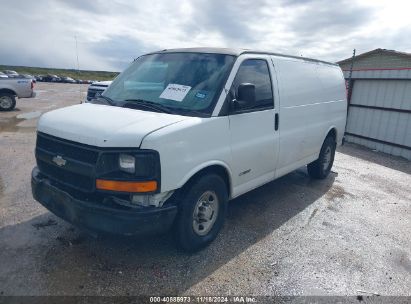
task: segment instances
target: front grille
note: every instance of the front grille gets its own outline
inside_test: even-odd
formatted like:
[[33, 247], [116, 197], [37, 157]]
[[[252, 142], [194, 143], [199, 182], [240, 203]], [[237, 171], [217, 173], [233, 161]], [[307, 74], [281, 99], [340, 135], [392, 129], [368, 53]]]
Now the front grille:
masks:
[[96, 164], [98, 157], [98, 151], [90, 147], [76, 143], [59, 139], [39, 133], [37, 137], [37, 147], [49, 152], [76, 160], [84, 162], [91, 164]]
[[[64, 140], [40, 133], [37, 134], [36, 154], [36, 159], [40, 172], [57, 182], [80, 190], [90, 192], [94, 190], [95, 182], [95, 169], [99, 155], [99, 151], [92, 147], [78, 143]], [[57, 156], [65, 160], [65, 164], [60, 166], [54, 161]]]
[[96, 95], [96, 93], [100, 93], [100, 95], [103, 91], [104, 93], [104, 89], [91, 89], [89, 88], [87, 92], [87, 97], [90, 98], [94, 98]]
[[37, 164], [40, 172], [47, 176], [53, 180], [57, 181], [57, 182], [76, 189], [88, 192], [94, 190], [94, 179], [87, 176], [84, 176], [79, 174], [73, 173], [57, 166], [51, 165], [44, 161], [38, 159]]

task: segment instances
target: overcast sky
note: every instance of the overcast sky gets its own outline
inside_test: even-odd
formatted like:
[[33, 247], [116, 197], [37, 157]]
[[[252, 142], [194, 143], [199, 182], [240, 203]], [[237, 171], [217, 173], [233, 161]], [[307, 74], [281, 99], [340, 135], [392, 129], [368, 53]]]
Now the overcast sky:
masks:
[[0, 64], [21, 65], [48, 67], [76, 68], [76, 51], [75, 36], [77, 36], [80, 69], [122, 71], [132, 59], [146, 52], [168, 48], [206, 46], [260, 49], [333, 61], [337, 61], [351, 56], [353, 47], [360, 53], [377, 48], [394, 49], [400, 51], [411, 52], [411, 20], [410, 16], [411, 1], [381, 0], [344, 1], [334, 0], [251, 0], [247, 1], [239, 0], [168, 0], [164, 1], [98, 0], [0, 0], [1, 15], [0, 28]]

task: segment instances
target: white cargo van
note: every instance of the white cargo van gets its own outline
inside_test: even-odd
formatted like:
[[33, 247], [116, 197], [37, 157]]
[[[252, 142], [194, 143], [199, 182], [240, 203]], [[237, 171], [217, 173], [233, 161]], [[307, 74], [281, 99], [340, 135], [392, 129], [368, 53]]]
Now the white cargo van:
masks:
[[342, 143], [346, 118], [346, 98], [343, 74], [337, 65], [316, 60], [271, 53], [228, 49], [196, 48], [166, 50], [143, 55], [133, 62], [94, 103], [71, 106], [46, 113], [39, 119], [36, 149], [37, 166], [32, 173], [32, 187], [34, 198], [58, 216], [80, 227], [90, 230], [131, 235], [173, 229], [180, 246], [187, 250], [196, 250], [210, 243], [221, 229], [229, 200], [282, 176], [306, 164], [310, 177], [322, 179], [327, 177], [333, 164], [336, 146]]

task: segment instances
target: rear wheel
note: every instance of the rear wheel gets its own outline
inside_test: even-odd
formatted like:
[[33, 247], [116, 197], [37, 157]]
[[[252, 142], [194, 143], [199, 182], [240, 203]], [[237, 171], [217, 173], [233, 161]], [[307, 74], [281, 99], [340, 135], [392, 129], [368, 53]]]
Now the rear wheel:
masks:
[[10, 111], [15, 108], [16, 103], [15, 96], [9, 93], [0, 93], [0, 111]]
[[175, 236], [180, 247], [186, 251], [196, 251], [206, 246], [215, 239], [223, 224], [227, 208], [228, 194], [224, 180], [219, 175], [211, 174], [198, 178], [195, 182], [188, 186], [186, 191], [183, 195], [178, 216], [175, 225]]
[[311, 177], [317, 179], [325, 179], [330, 172], [333, 164], [335, 154], [336, 144], [334, 138], [329, 135], [325, 140], [322, 146], [319, 157], [317, 160], [307, 165], [308, 172]]

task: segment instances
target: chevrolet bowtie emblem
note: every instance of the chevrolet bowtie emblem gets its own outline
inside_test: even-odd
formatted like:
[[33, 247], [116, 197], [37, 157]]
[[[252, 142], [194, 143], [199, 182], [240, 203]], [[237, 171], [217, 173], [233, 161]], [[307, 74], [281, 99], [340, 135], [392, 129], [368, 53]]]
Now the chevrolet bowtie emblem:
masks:
[[66, 160], [59, 155], [58, 155], [54, 157], [53, 156], [52, 160], [57, 166], [61, 167], [65, 165], [66, 165]]

